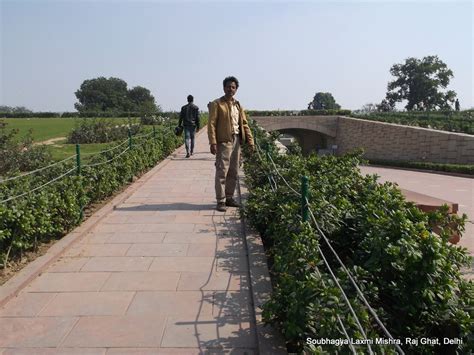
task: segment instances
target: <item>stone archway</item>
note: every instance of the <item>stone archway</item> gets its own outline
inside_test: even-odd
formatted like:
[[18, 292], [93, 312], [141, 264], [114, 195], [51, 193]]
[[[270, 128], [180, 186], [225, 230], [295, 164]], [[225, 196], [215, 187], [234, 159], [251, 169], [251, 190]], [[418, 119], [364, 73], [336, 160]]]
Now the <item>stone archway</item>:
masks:
[[307, 155], [311, 153], [316, 153], [320, 150], [325, 150], [329, 148], [328, 145], [329, 137], [323, 133], [304, 129], [296, 129], [283, 129], [277, 130], [283, 134], [287, 134], [295, 138], [302, 149], [303, 154]]

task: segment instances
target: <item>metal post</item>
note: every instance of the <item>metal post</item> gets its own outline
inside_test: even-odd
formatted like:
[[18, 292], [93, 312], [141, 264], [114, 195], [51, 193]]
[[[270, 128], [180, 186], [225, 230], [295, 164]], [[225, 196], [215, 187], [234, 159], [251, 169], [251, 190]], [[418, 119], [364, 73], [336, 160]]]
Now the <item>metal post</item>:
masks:
[[78, 144], [76, 144], [76, 157], [77, 171], [77, 175], [81, 175], [81, 164], [80, 149], [80, 145]]
[[308, 197], [308, 177], [303, 175], [301, 179], [302, 181], [301, 193], [302, 197], [301, 203], [302, 209], [302, 217], [304, 222], [307, 222], [309, 219], [309, 214], [307, 201]]
[[153, 137], [156, 142], [156, 129], [154, 123], [153, 125]]
[[[80, 176], [81, 174], [81, 164], [80, 149], [80, 145], [78, 144], [76, 144], [76, 159], [77, 171], [77, 175]], [[83, 219], [83, 210], [84, 206], [83, 205], [80, 209], [80, 213], [79, 220], [82, 221]]]
[[128, 132], [129, 140], [129, 148], [131, 151], [132, 147], [132, 136], [130, 128], [129, 128]]

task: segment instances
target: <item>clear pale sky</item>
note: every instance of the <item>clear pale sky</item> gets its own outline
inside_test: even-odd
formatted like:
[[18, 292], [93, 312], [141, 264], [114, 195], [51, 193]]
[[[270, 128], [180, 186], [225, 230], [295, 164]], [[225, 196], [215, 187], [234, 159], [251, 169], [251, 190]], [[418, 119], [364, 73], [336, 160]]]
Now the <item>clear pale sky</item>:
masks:
[[163, 110], [176, 110], [186, 103], [186, 95], [193, 94], [197, 105], [204, 110], [209, 101], [222, 95], [222, 79], [231, 74], [241, 80], [237, 97], [246, 109], [305, 109], [316, 92], [331, 92], [342, 108], [358, 109], [367, 103], [378, 103], [384, 98], [388, 81], [392, 79], [389, 70], [394, 63], [402, 63], [408, 57], [421, 58], [428, 55], [438, 55], [455, 74], [448, 88], [456, 91], [462, 108], [474, 107], [473, 82], [473, 15], [473, 1], [337, 1], [125, 1], [105, 0], [97, 1], [1, 0], [1, 68], [0, 105], [25, 106], [35, 111], [74, 111], [75, 92], [84, 80], [101, 76], [122, 78], [130, 88], [138, 85], [148, 87]]

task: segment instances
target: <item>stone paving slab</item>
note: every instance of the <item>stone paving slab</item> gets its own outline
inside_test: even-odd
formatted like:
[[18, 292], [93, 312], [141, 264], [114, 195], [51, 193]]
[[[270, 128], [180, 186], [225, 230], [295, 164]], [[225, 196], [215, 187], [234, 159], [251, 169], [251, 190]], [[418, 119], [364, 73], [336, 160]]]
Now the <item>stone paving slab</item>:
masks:
[[25, 290], [28, 292], [74, 292], [99, 291], [106, 281], [110, 276], [110, 273], [99, 272], [95, 273], [44, 273], [31, 283], [31, 285]]
[[0, 320], [0, 347], [57, 347], [63, 338], [74, 326], [79, 318], [63, 317], [38, 317], [14, 318], [2, 317]]
[[124, 315], [134, 296], [134, 292], [84, 292], [80, 293], [74, 292], [66, 292], [64, 293], [58, 293], [52, 302], [49, 303], [38, 315], [42, 317], [60, 316], [61, 317], [69, 316], [112, 315]]
[[21, 295], [11, 300], [8, 307], [0, 310], [0, 317], [33, 317], [37, 315], [56, 295], [56, 293], [22, 293]]
[[231, 208], [225, 213], [215, 211], [214, 186], [214, 158], [208, 152], [207, 136], [199, 133], [194, 157], [185, 160], [182, 148], [127, 189], [122, 196], [118, 197], [88, 220], [88, 226], [72, 233], [75, 241], [68, 244], [56, 258], [41, 269], [41, 274], [27, 284], [17, 296], [0, 308], [0, 354], [259, 354], [259, 348], [255, 312], [243, 229], [237, 209]]
[[123, 272], [113, 273], [102, 288], [101, 291], [143, 291], [147, 290], [151, 291], [156, 290], [176, 290], [177, 285], [180, 278], [180, 272], [172, 272], [166, 271], [158, 272], [146, 271], [144, 272]]
[[22, 348], [14, 348], [10, 349], [5, 349], [4, 352], [0, 352], [1, 355], [103, 355], [107, 353], [107, 349], [103, 348]]
[[111, 271], [109, 272], [130, 271], [147, 271], [153, 260], [153, 257], [146, 256], [139, 256], [135, 257], [94, 257], [89, 259], [82, 267], [79, 271], [84, 272], [95, 272], [100, 271], [104, 272]]
[[159, 347], [160, 345], [163, 331], [166, 320], [164, 316], [145, 315], [141, 316], [131, 315], [125, 316], [105, 316], [81, 317], [73, 329], [67, 336], [61, 345], [67, 347]]

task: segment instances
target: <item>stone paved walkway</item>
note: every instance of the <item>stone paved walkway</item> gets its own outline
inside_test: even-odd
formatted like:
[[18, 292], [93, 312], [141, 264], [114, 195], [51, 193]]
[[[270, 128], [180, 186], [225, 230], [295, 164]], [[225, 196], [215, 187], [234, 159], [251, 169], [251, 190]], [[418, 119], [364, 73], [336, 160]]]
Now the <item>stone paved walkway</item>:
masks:
[[214, 157], [208, 152], [207, 137], [202, 131], [197, 140], [196, 154], [187, 160], [182, 151], [155, 173], [138, 189], [113, 210], [86, 235], [0, 310], [0, 354], [190, 354], [231, 352], [235, 354], [257, 354], [255, 317], [249, 290], [248, 265], [241, 224], [235, 208], [223, 213], [216, 212], [213, 187]]

